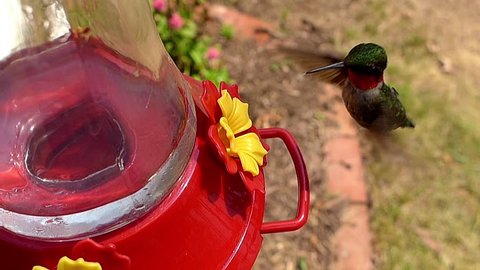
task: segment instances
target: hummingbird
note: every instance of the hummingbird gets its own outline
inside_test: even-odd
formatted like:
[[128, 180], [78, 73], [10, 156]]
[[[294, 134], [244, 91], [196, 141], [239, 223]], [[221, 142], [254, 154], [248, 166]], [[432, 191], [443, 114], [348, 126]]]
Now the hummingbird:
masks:
[[[342, 60], [337, 56], [332, 55], [314, 56], [310, 53], [300, 52], [293, 52], [290, 50], [289, 54], [293, 56], [299, 60], [303, 60], [303, 64], [312, 63], [316, 62], [316, 66], [305, 73], [308, 76], [316, 76], [322, 81], [339, 85], [342, 89], [342, 97], [345, 105], [352, 118], [361, 126], [375, 133], [386, 133], [399, 128], [415, 128], [414, 124], [407, 116], [406, 111], [399, 98], [399, 94], [395, 88], [391, 87], [384, 82], [384, 71], [387, 66], [387, 54], [384, 48], [374, 43], [361, 43], [352, 48], [346, 56]], [[318, 68], [318, 64], [323, 65]]]

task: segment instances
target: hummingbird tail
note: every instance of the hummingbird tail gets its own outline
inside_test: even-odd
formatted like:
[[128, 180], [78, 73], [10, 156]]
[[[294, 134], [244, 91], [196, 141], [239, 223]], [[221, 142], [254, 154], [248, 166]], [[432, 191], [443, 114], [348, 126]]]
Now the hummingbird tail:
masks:
[[413, 121], [407, 118], [405, 123], [404, 126], [405, 127], [411, 128], [415, 128], [415, 125]]

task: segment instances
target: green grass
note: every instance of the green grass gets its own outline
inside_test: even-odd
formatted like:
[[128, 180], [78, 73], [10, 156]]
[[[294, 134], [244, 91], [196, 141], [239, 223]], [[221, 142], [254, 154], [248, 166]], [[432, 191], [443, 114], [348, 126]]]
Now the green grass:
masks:
[[[420, 126], [413, 132], [399, 132], [387, 142], [374, 142], [369, 156], [370, 188], [373, 202], [372, 225], [374, 231], [382, 269], [448, 269], [454, 266], [456, 270], [480, 267], [480, 259], [474, 254], [478, 253], [480, 224], [480, 208], [478, 178], [480, 160], [476, 151], [480, 146], [479, 130], [474, 126], [462, 122], [461, 117], [457, 115], [441, 100], [425, 98], [425, 105], [429, 105], [430, 113], [422, 115], [421, 110], [410, 110]], [[426, 230], [439, 247], [432, 247], [417, 233], [419, 229]]]
[[468, 76], [469, 72], [459, 69], [455, 74], [447, 75], [440, 71], [435, 55], [427, 50], [428, 36], [424, 26], [428, 21], [403, 20], [401, 25], [391, 28], [374, 26], [395, 15], [395, 9], [389, 9], [385, 1], [376, 0], [371, 8], [380, 16], [357, 16], [362, 19], [354, 29], [348, 28], [349, 40], [344, 40], [340, 45], [348, 50], [349, 46], [368, 38], [385, 46], [389, 54], [389, 64], [386, 79], [389, 84], [396, 87], [407, 110], [418, 126], [415, 130], [399, 130], [386, 139], [365, 135], [368, 146], [367, 158], [368, 178], [373, 206], [371, 221], [378, 260], [377, 265], [379, 269], [480, 269], [480, 121], [478, 89], [476, 76]]

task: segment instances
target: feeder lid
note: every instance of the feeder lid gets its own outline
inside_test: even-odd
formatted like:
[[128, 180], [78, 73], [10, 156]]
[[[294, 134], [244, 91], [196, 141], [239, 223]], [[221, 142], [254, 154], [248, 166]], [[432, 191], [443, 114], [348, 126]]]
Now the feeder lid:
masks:
[[[0, 35], [6, 40], [0, 48], [0, 190], [0, 226], [14, 233], [28, 237], [51, 240], [66, 239], [71, 240], [105, 233], [135, 220], [161, 201], [181, 176], [190, 156], [195, 139], [196, 122], [187, 84], [165, 50], [153, 26], [149, 28], [135, 21], [133, 16], [118, 16], [124, 20], [107, 24], [102, 23], [79, 27], [70, 22], [68, 4], [29, 9], [33, 17], [50, 12], [57, 12], [51, 21], [49, 34], [35, 40], [28, 29], [34, 32], [45, 31], [44, 27], [28, 17], [18, 17], [18, 10], [26, 7], [10, 4], [0, 16], [13, 26], [8, 29], [1, 28]], [[94, 17], [100, 15], [110, 17], [107, 10], [92, 11], [85, 8], [84, 12]], [[131, 8], [148, 9], [148, 5], [132, 5]], [[118, 27], [129, 27], [115, 36]], [[156, 48], [148, 58], [144, 52]], [[138, 33], [145, 35], [145, 39], [138, 40]], [[114, 12], [127, 12], [124, 7]], [[130, 36], [128, 30], [137, 34]]]

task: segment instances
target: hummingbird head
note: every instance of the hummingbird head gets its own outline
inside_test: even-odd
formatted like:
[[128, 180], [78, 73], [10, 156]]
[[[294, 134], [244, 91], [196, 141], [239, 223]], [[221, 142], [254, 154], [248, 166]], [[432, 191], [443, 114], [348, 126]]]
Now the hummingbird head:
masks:
[[326, 66], [315, 68], [305, 73], [310, 74], [334, 69], [341, 70], [353, 85], [362, 90], [367, 90], [375, 88], [381, 82], [383, 82], [383, 73], [387, 66], [387, 55], [385, 50], [379, 45], [372, 43], [361, 43], [352, 48], [343, 61]]
[[387, 55], [385, 50], [380, 46], [376, 44], [372, 43], [361, 43], [352, 48], [348, 54], [345, 58], [343, 62], [345, 67], [350, 71], [363, 75], [368, 76], [381, 76], [386, 68], [387, 64]]

